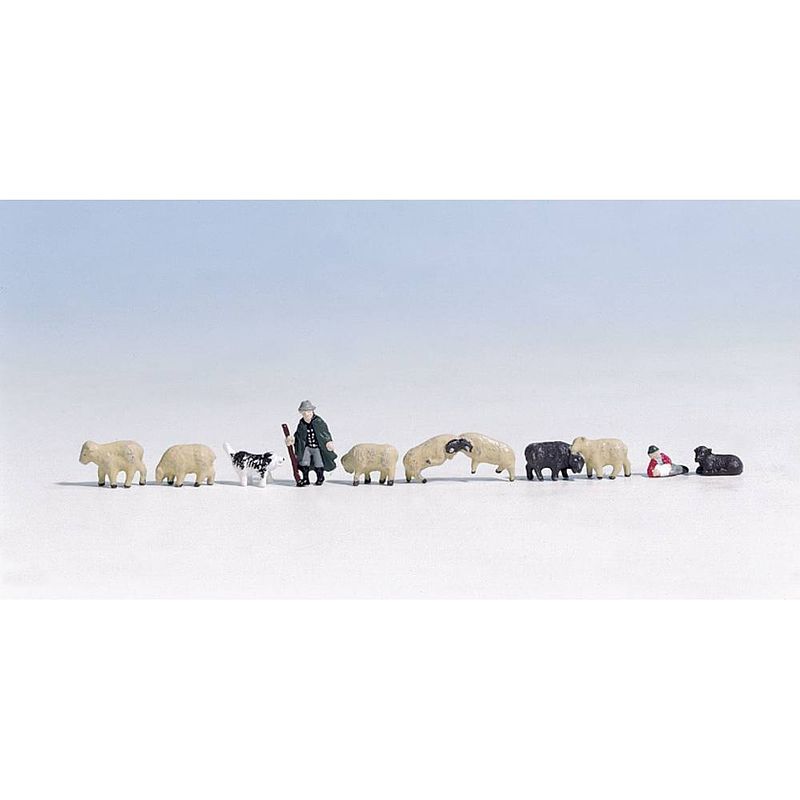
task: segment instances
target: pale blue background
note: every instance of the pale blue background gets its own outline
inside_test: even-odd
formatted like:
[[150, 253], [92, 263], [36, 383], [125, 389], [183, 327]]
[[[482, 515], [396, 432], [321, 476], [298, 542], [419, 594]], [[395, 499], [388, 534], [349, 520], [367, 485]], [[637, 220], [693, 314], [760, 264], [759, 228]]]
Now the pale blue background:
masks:
[[[745, 340], [794, 334], [800, 255], [800, 203], [778, 202], [5, 202], [0, 205], [4, 350], [28, 356], [55, 349], [89, 361], [108, 359], [114, 342], [95, 333], [105, 324], [131, 325], [130, 350], [163, 361], [165, 341], [173, 357], [200, 347], [226, 358], [238, 355], [236, 332], [294, 331], [300, 342], [344, 358], [357, 346], [376, 351], [389, 342], [410, 347], [458, 332], [465, 352], [471, 344], [535, 338], [541, 343], [576, 346], [596, 337], [655, 339], [659, 336], [650, 324], [655, 314], [683, 326], [686, 334]], [[320, 333], [312, 336], [298, 318], [314, 317]], [[603, 324], [607, 313], [619, 315], [628, 325]], [[386, 331], [382, 339], [373, 324]]]
[[[573, 417], [583, 431], [594, 422], [581, 399], [607, 409], [621, 390], [652, 398], [652, 386], [680, 385], [680, 392], [702, 395], [704, 385], [735, 386], [757, 372], [761, 381], [776, 377], [796, 387], [798, 268], [800, 260], [800, 203], [781, 202], [158, 202], [5, 202], [0, 205], [0, 262], [2, 266], [2, 366], [5, 379], [6, 428], [22, 425], [28, 412], [86, 414], [74, 422], [100, 440], [124, 435], [128, 419], [142, 436], [156, 409], [169, 430], [201, 438], [209, 414], [258, 415], [273, 402], [276, 417], [290, 416], [303, 397], [335, 411], [340, 421], [386, 405], [439, 419], [449, 407], [471, 405], [486, 428], [511, 405], [532, 404], [539, 417], [555, 404], [573, 403]], [[178, 421], [188, 414], [197, 424], [183, 432]], [[394, 430], [388, 420], [377, 432], [389, 436]], [[596, 424], [620, 425], [618, 419], [601, 417]]]

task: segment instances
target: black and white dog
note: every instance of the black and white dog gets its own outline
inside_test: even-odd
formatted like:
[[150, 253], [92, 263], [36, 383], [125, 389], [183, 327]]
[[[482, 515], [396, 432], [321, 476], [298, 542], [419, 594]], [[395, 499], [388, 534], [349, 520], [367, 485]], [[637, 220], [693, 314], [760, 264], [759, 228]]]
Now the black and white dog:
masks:
[[267, 478], [272, 481], [272, 471], [286, 462], [286, 458], [282, 456], [274, 457], [272, 453], [253, 454], [245, 451], [234, 451], [230, 444], [225, 441], [224, 448], [230, 457], [233, 466], [239, 475], [241, 486], [248, 486], [248, 478], [258, 479], [257, 486], [266, 487]]

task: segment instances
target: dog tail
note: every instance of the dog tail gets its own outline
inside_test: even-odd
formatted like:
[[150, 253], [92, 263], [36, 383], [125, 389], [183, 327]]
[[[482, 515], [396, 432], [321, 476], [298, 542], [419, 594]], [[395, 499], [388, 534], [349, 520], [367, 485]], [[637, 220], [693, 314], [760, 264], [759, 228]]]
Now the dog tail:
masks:
[[223, 444], [224, 449], [228, 455], [232, 457], [233, 456], [235, 451], [233, 450], [231, 446], [228, 442], [224, 442], [224, 446]]

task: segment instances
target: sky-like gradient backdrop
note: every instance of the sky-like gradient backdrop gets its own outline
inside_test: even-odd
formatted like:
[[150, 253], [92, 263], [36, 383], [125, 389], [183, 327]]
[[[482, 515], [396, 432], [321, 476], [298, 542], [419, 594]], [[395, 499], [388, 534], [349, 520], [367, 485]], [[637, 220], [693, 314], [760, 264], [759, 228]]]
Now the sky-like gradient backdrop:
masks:
[[[512, 406], [533, 405], [540, 416], [555, 406], [594, 407], [600, 427], [619, 392], [640, 392], [644, 403], [675, 385], [699, 398], [707, 387], [733, 387], [757, 374], [768, 397], [772, 378], [796, 390], [800, 248], [800, 202], [319, 202], [79, 202], [0, 202], [0, 288], [5, 435], [11, 438], [28, 417], [39, 425], [59, 409], [99, 440], [130, 436], [124, 421], [136, 418], [135, 431], [156, 415], [177, 435], [199, 437], [209, 415], [290, 417], [305, 396], [343, 418], [379, 419], [381, 408], [426, 419], [464, 418], [464, 406], [484, 410], [469, 417], [486, 423]], [[385, 435], [402, 423], [386, 421], [377, 428]], [[183, 431], [177, 421], [189, 417], [196, 422]]]

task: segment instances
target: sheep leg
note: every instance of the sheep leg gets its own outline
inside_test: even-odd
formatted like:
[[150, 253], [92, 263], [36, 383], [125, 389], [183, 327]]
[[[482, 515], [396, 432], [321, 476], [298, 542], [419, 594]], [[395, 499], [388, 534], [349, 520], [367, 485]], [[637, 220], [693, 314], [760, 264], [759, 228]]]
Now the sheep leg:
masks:
[[533, 479], [533, 470], [531, 466], [530, 465], [526, 465], [526, 474], [527, 480], [532, 481]]
[[387, 485], [391, 487], [394, 483], [395, 477], [395, 467], [394, 465], [389, 468], [387, 472]]
[[623, 466], [624, 472], [625, 477], [631, 477], [631, 468], [630, 461], [625, 457], [622, 462]]
[[565, 468], [561, 469], [561, 471], [564, 480], [570, 480], [567, 469]]
[[387, 478], [387, 474], [383, 471], [380, 472], [379, 483], [383, 486], [386, 482]]
[[146, 485], [147, 472], [146, 468], [143, 462], [140, 462], [138, 466], [139, 480], [139, 485]]
[[598, 480], [602, 480], [604, 476], [605, 465], [597, 464], [594, 468], [596, 476]]
[[111, 470], [108, 474], [109, 481], [112, 488], [117, 488], [117, 483], [116, 483], [118, 472], [115, 470]]
[[175, 480], [175, 476], [173, 475], [171, 476], [167, 476], [167, 481], [168, 485], [174, 485]]
[[201, 485], [208, 482], [210, 473], [206, 471], [202, 471], [202, 473], [196, 473], [196, 484]]
[[554, 467], [551, 467], [551, 480], [553, 481], [557, 481], [558, 479], [558, 468]]
[[[507, 468], [508, 475], [509, 477], [509, 481], [513, 482], [515, 479], [515, 467], [512, 466]], [[503, 470], [498, 470], [501, 471]]]
[[104, 468], [99, 465], [97, 470], [98, 476], [98, 485], [102, 487], [105, 485], [106, 472]]
[[261, 488], [266, 488], [267, 480], [267, 474], [269, 474], [265, 472], [261, 477], [257, 485]]
[[471, 458], [471, 474], [475, 474], [477, 470], [477, 466], [481, 463], [477, 460], [473, 458], [472, 460]]
[[364, 475], [364, 483], [366, 484], [370, 484], [371, 482], [371, 476], [370, 472], [365, 472]]
[[135, 468], [129, 468], [124, 471], [125, 475], [124, 488], [131, 488], [132, 479], [135, 472]]
[[240, 485], [243, 487], [247, 487], [248, 483], [248, 476], [246, 470], [240, 470]]
[[182, 487], [185, 477], [186, 473], [178, 471], [174, 476], [174, 485], [177, 487]]
[[353, 486], [358, 486], [359, 484], [359, 473], [355, 471], [354, 470], [353, 477]]

